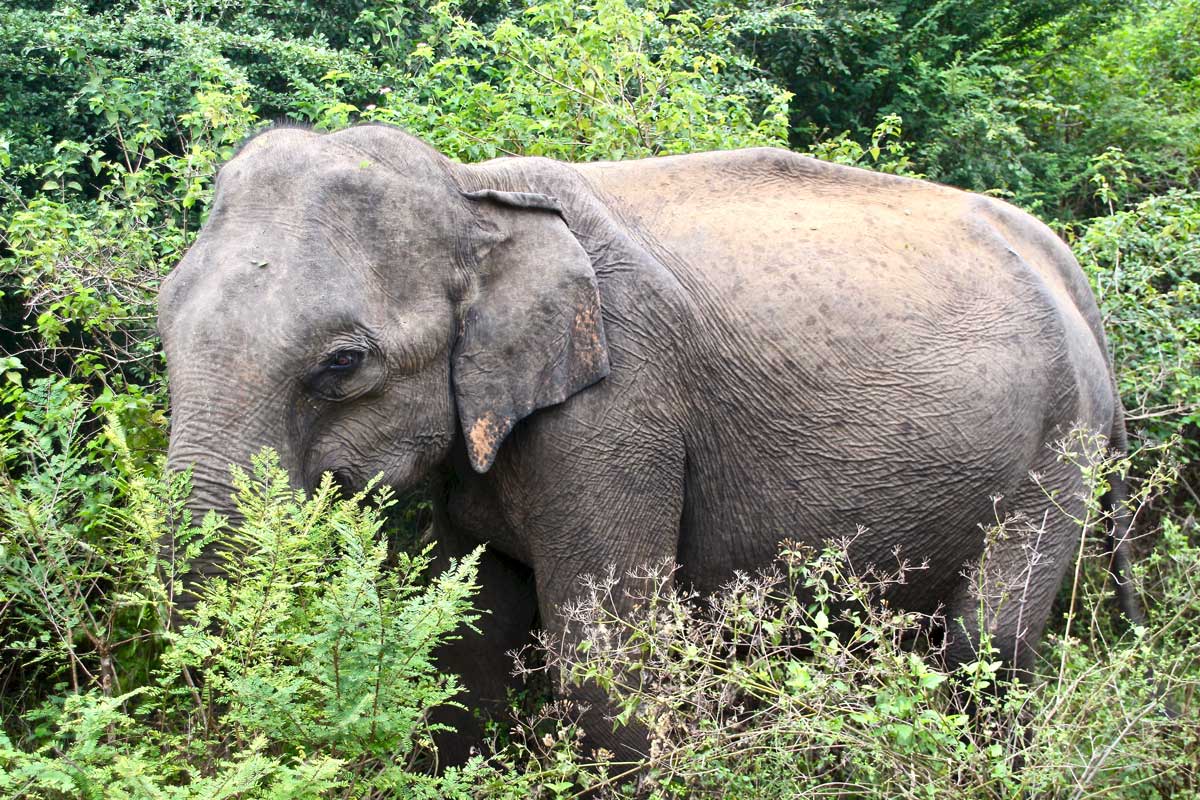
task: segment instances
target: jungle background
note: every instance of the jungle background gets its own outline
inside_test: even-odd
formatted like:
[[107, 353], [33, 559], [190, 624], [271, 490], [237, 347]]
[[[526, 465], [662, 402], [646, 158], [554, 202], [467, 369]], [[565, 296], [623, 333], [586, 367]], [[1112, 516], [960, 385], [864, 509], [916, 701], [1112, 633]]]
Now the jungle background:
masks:
[[[578, 797], [582, 796], [1195, 797], [1200, 783], [1200, 310], [1200, 5], [1194, 0], [543, 0], [375, 0], [136, 0], [9, 3], [0, 8], [0, 616], [0, 798]], [[1137, 579], [1150, 613], [1144, 625], [1118, 618], [1105, 573], [1098, 502], [1080, 523], [1082, 548], [1039, 656], [1038, 681], [997, 695], [998, 664], [986, 656], [950, 675], [917, 646], [922, 620], [860, 600], [901, 575], [854, 575], [835, 541], [821, 554], [784, 547], [772, 572], [739, 578], [711, 602], [665, 586], [628, 619], [606, 615], [602, 575], [573, 614], [592, 631], [587, 648], [565, 653], [550, 642], [523, 669], [613, 687], [622, 719], [647, 725], [651, 749], [634, 765], [582, 750], [573, 711], [531, 688], [468, 766], [439, 771], [428, 712], [456, 695], [455, 677], [437, 672], [430, 654], [471, 611], [474, 560], [433, 576], [418, 538], [423, 507], [376, 492], [344, 500], [327, 484], [309, 498], [292, 493], [268, 453], [236, 480], [246, 521], [236, 532], [183, 512], [186, 479], [162, 476], [168, 422], [165, 372], [154, 329], [155, 289], [203, 224], [216, 170], [247, 135], [274, 121], [331, 130], [370, 119], [399, 125], [461, 161], [524, 153], [573, 160], [615, 159], [768, 144], [855, 166], [935, 180], [1004, 198], [1040, 216], [1072, 246], [1100, 301], [1128, 417], [1133, 454], [1088, 471], [1098, 499], [1113, 469], [1128, 474], [1135, 488]], [[160, 557], [158, 539], [180, 525], [191, 552], [220, 535], [240, 554], [228, 579], [207, 588], [195, 620], [171, 631], [165, 582], [180, 567]], [[1078, 460], [1089, 442], [1063, 440], [1061, 457]]]

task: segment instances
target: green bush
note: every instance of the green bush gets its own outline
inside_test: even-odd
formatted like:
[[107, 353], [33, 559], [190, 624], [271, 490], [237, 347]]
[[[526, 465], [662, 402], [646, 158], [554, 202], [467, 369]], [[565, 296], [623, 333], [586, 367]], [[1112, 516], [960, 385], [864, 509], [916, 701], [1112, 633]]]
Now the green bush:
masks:
[[503, 155], [539, 155], [579, 161], [628, 158], [786, 142], [787, 93], [764, 81], [732, 90], [721, 74], [733, 49], [719, 24], [689, 11], [672, 13], [666, 0], [630, 4], [623, 0], [550, 0], [528, 5], [492, 26], [482, 27], [463, 15], [458, 2], [430, 6], [431, 19], [406, 61], [411, 72], [368, 117], [393, 122], [421, 136], [447, 155], [472, 161]]
[[860, 0], [781, 5], [769, 2], [732, 3], [727, 0], [705, 0], [699, 8], [736, 13], [733, 30], [739, 47], [795, 95], [791, 107], [791, 145], [803, 149], [842, 133], [864, 142], [880, 121], [890, 115], [901, 117], [914, 142], [913, 160], [919, 171], [935, 179], [978, 191], [1001, 191], [1026, 201], [1058, 190], [1035, 181], [1038, 137], [1031, 123], [1057, 111], [1058, 102], [1036, 83], [1034, 66], [1056, 57], [1064, 39], [1080, 45], [1111, 24], [1124, 5], [1113, 1], [1080, 3], [1069, 0], [1031, 0], [1020, 2], [942, 2], [914, 0], [883, 4]]
[[1083, 219], [1103, 211], [1091, 193], [1089, 164], [1111, 147], [1121, 147], [1135, 167], [1131, 174], [1135, 201], [1176, 188], [1195, 187], [1200, 159], [1196, 74], [1200, 41], [1195, 0], [1133, 3], [1032, 0], [981, 3], [910, 0], [888, 4], [818, 0], [802, 4], [707, 0], [689, 5], [705, 14], [729, 13], [731, 37], [743, 59], [759, 65], [795, 96], [790, 106], [792, 147], [807, 150], [831, 137], [844, 136], [862, 143], [886, 116], [900, 117], [913, 141], [911, 156], [917, 170], [936, 180], [977, 191], [996, 192], [1054, 218]]
[[[2, 696], [5, 730], [0, 729], [0, 797], [297, 797], [458, 796], [488, 768], [479, 762], [435, 778], [427, 772], [432, 750], [430, 710], [453, 701], [458, 681], [435, 667], [431, 653], [461, 624], [470, 622], [477, 553], [427, 581], [428, 552], [388, 555], [380, 514], [391, 503], [387, 491], [338, 500], [330, 478], [309, 499], [292, 490], [272, 454], [256, 458], [252, 475], [235, 473], [236, 506], [245, 521], [229, 531], [212, 515], [193, 528], [182, 506], [187, 480], [153, 481], [133, 468], [121, 431], [110, 421], [104, 437], [87, 442], [78, 435], [86, 408], [63, 382], [42, 382], [29, 392], [27, 413], [10, 430], [7, 455], [23, 454], [22, 472], [0, 482], [0, 649], [6, 653], [5, 682], [24, 679], [27, 691]], [[172, 582], [204, 542], [218, 537], [230, 558], [228, 576], [202, 586], [196, 608], [176, 630], [163, 624], [172, 618]], [[181, 526], [180, 549], [161, 561], [158, 541]], [[29, 674], [38, 673], [46, 691], [36, 695]], [[96, 470], [98, 461], [114, 459], [116, 470]]]
[[[928, 619], [878, 603], [895, 581], [921, 579], [903, 562], [891, 573], [852, 570], [844, 543], [819, 554], [787, 545], [775, 570], [741, 577], [709, 599], [670, 583], [670, 564], [645, 570], [649, 590], [626, 616], [612, 613], [615, 578], [591, 582], [567, 617], [587, 635], [575, 648], [547, 639], [545, 665], [568, 681], [592, 681], [611, 692], [621, 721], [639, 720], [652, 734], [647, 761], [627, 764], [582, 752], [573, 708], [554, 703], [533, 721], [520, 720], [493, 757], [431, 776], [431, 709], [454, 700], [456, 680], [436, 670], [431, 653], [463, 621], [469, 622], [476, 555], [426, 583], [427, 556], [388, 553], [380, 528], [388, 493], [339, 500], [328, 479], [309, 500], [294, 492], [269, 453], [234, 478], [242, 524], [226, 531], [212, 514], [195, 528], [183, 507], [186, 477], [163, 483], [140, 474], [112, 417], [102, 437], [84, 440], [88, 412], [76, 386], [43, 380], [21, 394], [22, 412], [7, 433], [8, 456], [24, 468], [0, 484], [0, 643], [18, 670], [40, 670], [45, 692], [3, 697], [7, 732], [0, 737], [0, 797], [310, 797], [355, 796], [501, 797], [638, 796], [665, 798], [730, 791], [743, 798], [850, 792], [878, 796], [1012, 797], [1121, 789], [1124, 796], [1177, 796], [1196, 787], [1200, 531], [1166, 521], [1163, 544], [1140, 569], [1155, 602], [1145, 625], [1131, 631], [1102, 612], [1107, 592], [1102, 559], [1081, 555], [1066, 608], [1041, 654], [1038, 683], [994, 695], [999, 663], [986, 658], [949, 673], [939, 668]], [[172, 631], [170, 580], [207, 541], [219, 535], [230, 557], [230, 574], [203, 586], [194, 616]], [[1143, 484], [1131, 510], [1138, 515], [1174, 474], [1166, 461]], [[1084, 528], [1099, 527], [1106, 472], [1092, 471], [1093, 499]], [[182, 524], [182, 549], [163, 561], [159, 537]], [[1061, 445], [1063, 457], [1077, 461], [1096, 446], [1072, 441]], [[1168, 719], [1163, 704], [1170, 701], [1182, 717]], [[1127, 459], [1105, 469], [1128, 470]]]
[[[60, 379], [38, 379], [25, 391], [12, 382], [3, 391], [10, 410], [0, 427], [0, 521], [0, 645], [6, 656], [0, 660], [0, 681], [7, 688], [0, 696], [0, 710], [6, 723], [42, 701], [48, 693], [86, 691], [103, 687], [108, 692], [120, 691], [124, 680], [144, 680], [146, 664], [154, 648], [147, 633], [156, 616], [146, 587], [154, 583], [156, 541], [166, 524], [165, 510], [144, 492], [145, 478], [114, 413], [93, 414], [82, 387]], [[164, 485], [161, 500], [179, 502], [180, 487]]]
[[[1200, 194], [1175, 191], [1143, 200], [1134, 206], [1068, 229], [1075, 253], [1091, 281], [1103, 311], [1121, 393], [1127, 410], [1128, 428], [1142, 440], [1164, 442], [1178, 435], [1180, 443], [1175, 455], [1185, 463], [1200, 464], [1200, 239]], [[1194, 468], [1184, 475], [1183, 491], [1197, 478]], [[1100, 191], [1116, 191], [1100, 171]]]
[[[901, 581], [921, 581], [920, 568], [900, 561], [891, 572], [851, 566], [847, 540], [818, 553], [785, 544], [773, 569], [753, 576], [742, 575], [708, 598], [672, 584], [672, 564], [636, 575], [646, 591], [614, 601], [615, 577], [588, 581], [585, 597], [566, 614], [581, 640], [546, 640], [546, 666], [568, 683], [591, 683], [608, 691], [619, 720], [640, 722], [650, 733], [648, 756], [641, 762], [617, 763], [608, 755], [591, 762], [580, 753], [569, 710], [554, 708], [557, 730], [525, 729], [517, 741], [518, 762], [538, 764], [571, 789], [560, 796], [623, 796], [632, 780], [639, 796], [658, 798], [713, 796], [761, 798], [824, 796], [935, 798], [1110, 796], [1155, 798], [1192, 796], [1200, 786], [1197, 630], [1200, 619], [1200, 532], [1171, 524], [1164, 530], [1169, 550], [1143, 565], [1142, 576], [1157, 599], [1146, 625], [1133, 628], [1104, 610], [1111, 602], [1104, 558], [1093, 544], [1081, 551], [1062, 616], [1039, 654], [1034, 683], [1014, 685], [1003, 678], [984, 641], [981, 658], [950, 673], [937, 665], [938, 642], [928, 639], [933, 619], [886, 606], [888, 588]], [[1099, 502], [1111, 470], [1125, 472], [1130, 464], [1124, 459], [1084, 469], [1093, 491], [1084, 530], [1107, 521]], [[1130, 507], [1136, 514], [1175, 476], [1168, 460], [1157, 467]], [[1100, 444], [1087, 437], [1073, 437], [1059, 444], [1061, 458], [1076, 463]]]
[[[582, 791], [679, 796], [698, 792], [946, 795], [1196, 794], [1196, 611], [1200, 442], [1200, 280], [1195, 0], [1123, 5], [1111, 2], [773, 4], [647, 0], [288, 3], [122, 0], [116, 3], [15, 3], [0, 13], [0, 474], [0, 797], [576, 796]], [[602, 605], [574, 610], [599, 637], [589, 653], [549, 652], [562, 673], [622, 686], [623, 711], [648, 723], [655, 748], [647, 765], [585, 760], [571, 710], [555, 703], [497, 733], [496, 755], [435, 779], [430, 772], [428, 710], [453, 698], [455, 679], [433, 672], [428, 652], [467, 611], [471, 562], [437, 579], [422, 552], [391, 554], [400, 571], [384, 569], [379, 499], [297, 498], [266, 460], [238, 481], [248, 521], [227, 542], [238, 554], [229, 580], [208, 587], [197, 618], [168, 633], [170, 578], [182, 565], [161, 558], [157, 538], [183, 521], [184, 483], [160, 477], [166, 434], [166, 388], [153, 325], [156, 285], [189, 245], [207, 212], [215, 169], [264, 121], [284, 119], [331, 130], [363, 119], [399, 123], [453, 157], [471, 160], [512, 153], [591, 161], [790, 141], [820, 158], [991, 191], [1058, 218], [1100, 299], [1136, 446], [1160, 443], [1183, 468], [1164, 495], [1155, 447], [1133, 458], [1149, 622], [1133, 637], [1106, 620], [1102, 571], [1087, 557], [1042, 650], [1041, 684], [1014, 692], [973, 728], [955, 706], [949, 684], [995, 679], [986, 660], [970, 675], [947, 675], [911, 648], [918, 619], [857, 601], [876, 577], [849, 574], [836, 550], [807, 559], [790, 550], [772, 575], [742, 580], [711, 602], [664, 588], [632, 620], [602, 617]], [[1146, 668], [1185, 715], [1175, 723], [1160, 716]], [[211, 519], [191, 532], [192, 547], [219, 530]], [[778, 590], [797, 583], [815, 592], [809, 603]], [[787, 632], [809, 628], [807, 645]]]
[[1078, 47], [1064, 48], [1034, 80], [1038, 90], [1055, 96], [1059, 109], [1037, 120], [1038, 170], [1045, 181], [1061, 184], [1061, 196], [1051, 210], [1059, 216], [1085, 216], [1103, 211], [1088, 194], [1093, 177], [1092, 161], [1113, 148], [1119, 148], [1127, 165], [1124, 200], [1138, 202], [1171, 189], [1195, 189], [1200, 175], [1200, 52], [1200, 5], [1193, 0], [1175, 0], [1171, 2], [1138, 4], [1127, 10], [1121, 25]]

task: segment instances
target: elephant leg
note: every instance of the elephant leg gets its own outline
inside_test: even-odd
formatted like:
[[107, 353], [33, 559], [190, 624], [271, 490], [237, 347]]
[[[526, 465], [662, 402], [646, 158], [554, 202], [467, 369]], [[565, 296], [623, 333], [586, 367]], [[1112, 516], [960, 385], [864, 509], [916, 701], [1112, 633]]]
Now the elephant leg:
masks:
[[[578, 602], [583, 591], [583, 576], [591, 575], [603, 580], [604, 573], [597, 574], [596, 566], [589, 563], [564, 567], [561, 575], [538, 581], [540, 606], [543, 617], [543, 632], [550, 650], [557, 655], [550, 658], [555, 678], [555, 697], [572, 701], [585, 734], [585, 752], [603, 747], [614, 754], [616, 762], [644, 759], [648, 753], [648, 732], [640, 722], [635, 720], [616, 728], [613, 721], [618, 712], [619, 697], [611, 695], [594, 682], [576, 683], [569, 681], [566, 674], [584, 636], [583, 626], [563, 613], [570, 604]], [[629, 573], [636, 568], [639, 575], [646, 572], [642, 567], [621, 561], [612, 574], [618, 578], [610, 593], [601, 600], [605, 612], [628, 621], [636, 609], [631, 597], [644, 596], [649, 587], [645, 581], [634, 579]], [[566, 575], [575, 576], [578, 580], [567, 580]]]
[[[431, 721], [450, 726], [454, 731], [437, 735], [436, 742], [440, 766], [462, 764], [483, 741], [483, 719], [503, 714], [507, 706], [509, 692], [519, 690], [524, 683], [513, 674], [513, 659], [510, 653], [531, 643], [537, 608], [532, 570], [489, 547], [481, 556], [478, 571], [479, 591], [475, 598], [475, 607], [482, 613], [475, 625], [477, 632], [463, 626], [458, 630], [459, 639], [443, 645], [436, 653], [438, 667], [459, 676], [465, 691], [456, 698], [465, 708], [443, 707], [435, 712]], [[478, 540], [459, 535], [445, 521], [444, 514], [435, 508], [435, 529], [437, 538], [435, 570], [444, 570], [452, 559], [460, 559], [478, 546]]]
[[1057, 462], [1048, 451], [1040, 470], [1034, 470], [1039, 479], [1027, 478], [1010, 501], [1005, 498], [998, 507], [1004, 524], [987, 531], [983, 557], [966, 571], [955, 597], [947, 609], [947, 634], [946, 657], [950, 669], [979, 659], [981, 632], [985, 632], [1009, 676], [1027, 680], [1032, 674], [1040, 639], [1066, 571], [1078, 549], [1084, 533], [1079, 524], [1086, 514], [1085, 488], [1078, 466]]
[[[683, 500], [684, 464], [682, 446], [670, 451], [665, 446], [649, 460], [653, 468], [622, 471], [616, 466], [572, 469], [562, 464], [555, 494], [543, 497], [536, 514], [531, 515], [532, 541], [538, 543], [533, 554], [539, 606], [544, 633], [569, 660], [583, 634], [564, 611], [584, 594], [584, 575], [603, 579], [611, 574], [617, 582], [605, 599], [605, 608], [618, 615], [628, 616], [639, 598], [661, 581], [671, 581], [656, 568], [673, 567], [677, 558]], [[586, 748], [605, 747], [619, 760], [642, 758], [647, 754], [647, 732], [635, 723], [614, 729], [615, 706], [604, 691], [593, 683], [575, 685], [558, 682], [557, 696], [574, 701], [581, 710]], [[631, 454], [610, 458], [610, 465], [642, 465], [646, 462]]]

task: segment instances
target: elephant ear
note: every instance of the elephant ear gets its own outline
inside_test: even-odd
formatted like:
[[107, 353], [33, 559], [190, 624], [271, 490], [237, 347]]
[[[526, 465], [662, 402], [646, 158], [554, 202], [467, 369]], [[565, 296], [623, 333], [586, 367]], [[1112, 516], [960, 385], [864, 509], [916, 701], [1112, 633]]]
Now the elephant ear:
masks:
[[503, 441], [518, 421], [539, 409], [557, 404], [608, 375], [609, 362], [596, 279], [590, 258], [565, 224], [557, 201], [545, 195], [487, 190], [463, 193], [473, 205], [478, 226], [472, 248], [476, 271], [453, 354], [453, 382], [459, 417], [472, 467], [481, 474], [490, 468]]

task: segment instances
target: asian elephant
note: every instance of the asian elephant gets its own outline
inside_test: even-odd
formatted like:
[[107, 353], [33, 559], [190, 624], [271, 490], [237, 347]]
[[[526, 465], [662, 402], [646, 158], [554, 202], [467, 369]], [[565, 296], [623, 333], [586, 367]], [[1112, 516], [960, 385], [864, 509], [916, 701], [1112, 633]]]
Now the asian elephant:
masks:
[[[769, 148], [574, 165], [530, 156], [459, 165], [398, 128], [365, 124], [331, 134], [277, 127], [252, 138], [220, 172], [210, 216], [197, 240], [160, 289], [159, 324], [169, 368], [172, 410], [169, 467], [193, 467], [193, 507], [230, 512], [229, 468], [271, 445], [298, 486], [311, 488], [326, 470], [350, 488], [378, 474], [400, 490], [432, 477], [436, 541], [445, 558], [488, 544], [481, 570], [482, 635], [469, 633], [443, 656], [481, 708], [502, 699], [510, 678], [506, 651], [524, 643], [534, 622], [555, 633], [581, 576], [674, 560], [678, 579], [703, 592], [770, 562], [782, 537], [815, 544], [865, 528], [851, 549], [855, 563], [928, 563], [889, 593], [891, 604], [927, 613], [943, 607], [950, 663], [971, 660], [983, 625], [1012, 669], [1027, 670], [1077, 541], [1085, 494], [1078, 466], [1061, 462], [1047, 445], [1080, 425], [1122, 451], [1126, 433], [1097, 305], [1069, 249], [1041, 223], [1001, 201], [926, 182], [872, 173]], [[593, 719], [589, 731], [599, 744], [637, 747], [639, 734]], [[189, 583], [220, 571], [220, 559], [211, 553], [194, 566]], [[999, 516], [1015, 518], [1007, 536], [984, 536]], [[1125, 563], [1118, 524], [1113, 562]]]

